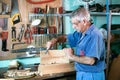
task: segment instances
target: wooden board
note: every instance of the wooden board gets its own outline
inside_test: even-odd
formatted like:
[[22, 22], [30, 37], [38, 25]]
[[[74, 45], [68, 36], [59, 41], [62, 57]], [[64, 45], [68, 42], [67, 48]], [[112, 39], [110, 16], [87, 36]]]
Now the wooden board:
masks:
[[47, 54], [44, 53], [46, 52], [41, 53], [40, 56], [40, 64], [46, 64], [44, 65], [49, 64], [56, 64], [65, 63], [69, 63], [69, 59], [66, 57], [64, 52], [62, 51], [64, 50], [49, 50]]
[[41, 76], [49, 74], [53, 75], [51, 74], [63, 73], [75, 71], [74, 66], [74, 64], [72, 63], [65, 63], [63, 64], [58, 64], [44, 65], [39, 65], [38, 70]]

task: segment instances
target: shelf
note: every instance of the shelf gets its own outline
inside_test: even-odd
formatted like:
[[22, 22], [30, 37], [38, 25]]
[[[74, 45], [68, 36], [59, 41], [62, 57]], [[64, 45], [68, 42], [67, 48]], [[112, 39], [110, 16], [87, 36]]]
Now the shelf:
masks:
[[89, 13], [93, 16], [105, 16], [109, 13], [101, 12], [91, 12]]
[[120, 16], [120, 13], [112, 13], [113, 16]]
[[0, 18], [10, 18], [10, 15], [0, 15]]
[[[39, 14], [29, 13], [29, 16], [70, 16], [71, 14], [72, 13], [68, 13], [58, 14]], [[91, 15], [100, 16], [106, 16], [108, 14], [104, 12], [90, 12]]]
[[[29, 16], [70, 16], [71, 14], [72, 13], [68, 13], [58, 14], [39, 14], [29, 13]], [[104, 12], [90, 12], [91, 15], [100, 16], [106, 16], [108, 14]]]
[[61, 14], [41, 14], [29, 13], [29, 16], [70, 16], [71, 13]]
[[[105, 16], [110, 13], [100, 12], [90, 12], [91, 15], [98, 16]], [[120, 13], [113, 13], [110, 15], [115, 16], [120, 16]]]
[[120, 34], [120, 30], [111, 30], [111, 33], [116, 34]]
[[[72, 13], [68, 13], [58, 14], [41, 14], [29, 13], [29, 16], [70, 16], [71, 14]], [[105, 16], [110, 13], [100, 12], [91, 12], [89, 13], [93, 16]], [[120, 16], [120, 13], [112, 13], [113, 16]]]
[[119, 42], [120, 44], [120, 38], [116, 39], [113, 39], [115, 40], [111, 41], [112, 44], [116, 44], [120, 45]]
[[34, 34], [31, 36], [58, 36], [63, 34]]
[[[70, 16], [72, 14], [70, 13], [58, 14], [38, 14], [30, 13], [29, 16]], [[100, 12], [90, 12], [91, 15], [96, 16], [105, 16], [110, 13]], [[120, 13], [112, 13], [113, 16], [120, 16]]]

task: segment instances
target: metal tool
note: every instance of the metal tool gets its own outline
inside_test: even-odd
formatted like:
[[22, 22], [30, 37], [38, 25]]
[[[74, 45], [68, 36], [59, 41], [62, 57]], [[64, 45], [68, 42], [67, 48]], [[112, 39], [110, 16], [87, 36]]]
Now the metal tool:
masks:
[[12, 34], [12, 41], [16, 41], [16, 27], [12, 27], [12, 32], [11, 30]]
[[27, 24], [27, 29], [25, 31], [24, 37], [26, 41], [27, 44], [31, 44], [32, 38], [33, 40], [32, 33], [32, 32], [30, 28], [30, 24]]
[[1, 33], [2, 37], [2, 51], [9, 51], [7, 48], [7, 42], [8, 36], [8, 32], [4, 32], [4, 31]]
[[24, 24], [22, 24], [20, 30], [19, 35], [18, 33], [18, 38], [17, 38], [19, 42], [21, 42], [24, 31], [25, 27], [24, 29]]
[[26, 48], [21, 49], [11, 50], [12, 53], [17, 53], [25, 52], [25, 54], [18, 54], [17, 57], [17, 58], [21, 58], [32, 57], [36, 56], [40, 51], [45, 50], [47, 50], [45, 48], [41, 47], [34, 48], [36, 47], [32, 45], [30, 45]]
[[13, 25], [14, 25], [20, 22], [21, 21], [20, 17], [20, 13], [16, 13], [12, 16], [11, 21]]
[[49, 49], [46, 49], [45, 55], [46, 54], [47, 54]]
[[45, 50], [47, 49], [43, 47], [40, 47], [36, 48], [25, 48], [19, 49], [11, 50], [11, 53], [16, 53], [29, 52], [35, 52], [36, 50], [36, 52], [44, 50]]
[[8, 24], [8, 19], [6, 18], [0, 18], [0, 26], [2, 29], [3, 30], [7, 30], [8, 26], [7, 28]]

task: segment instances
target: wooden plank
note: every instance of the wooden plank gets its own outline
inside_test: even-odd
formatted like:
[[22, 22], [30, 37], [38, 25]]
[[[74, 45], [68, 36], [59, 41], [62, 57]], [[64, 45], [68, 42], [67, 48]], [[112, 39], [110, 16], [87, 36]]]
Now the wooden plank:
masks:
[[45, 52], [41, 53], [40, 56], [40, 64], [56, 64], [65, 63], [69, 63], [69, 59], [66, 57], [64, 52], [62, 51], [64, 50], [49, 50], [47, 55], [46, 53], [45, 55]]
[[65, 63], [63, 64], [58, 64], [44, 65], [39, 65], [38, 70], [41, 76], [49, 74], [53, 75], [51, 74], [63, 73], [75, 71], [74, 66], [74, 64], [72, 63]]

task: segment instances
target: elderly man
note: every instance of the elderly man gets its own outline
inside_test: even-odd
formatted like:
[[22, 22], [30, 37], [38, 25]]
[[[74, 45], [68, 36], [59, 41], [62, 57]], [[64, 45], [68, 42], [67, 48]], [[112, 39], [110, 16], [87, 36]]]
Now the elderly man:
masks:
[[[91, 21], [90, 16], [89, 10], [88, 12], [84, 7], [80, 7], [72, 13], [71, 18], [72, 26], [76, 31], [73, 33], [66, 35], [59, 36], [56, 38], [51, 39], [53, 40], [48, 41], [46, 45], [48, 49], [52, 47], [52, 46], [58, 42], [63, 42], [68, 41], [69, 44], [71, 48], [68, 48], [63, 49], [66, 54], [69, 58], [71, 60], [75, 62], [76, 76], [76, 80], [105, 80], [104, 70], [106, 65], [105, 62], [105, 47], [104, 40], [102, 36], [102, 34], [95, 26]], [[72, 48], [75, 47], [75, 52]]]

